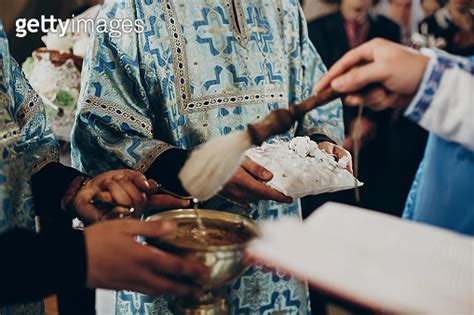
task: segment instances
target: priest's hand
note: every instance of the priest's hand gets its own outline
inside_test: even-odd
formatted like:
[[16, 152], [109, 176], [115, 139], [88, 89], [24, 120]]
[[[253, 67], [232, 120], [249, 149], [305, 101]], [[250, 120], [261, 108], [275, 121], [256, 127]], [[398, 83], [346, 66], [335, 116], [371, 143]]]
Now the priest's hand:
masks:
[[223, 195], [238, 202], [245, 204], [262, 200], [272, 200], [284, 203], [291, 203], [293, 198], [288, 197], [264, 184], [271, 180], [273, 176], [272, 173], [250, 159], [246, 157], [244, 161], [230, 181], [227, 183], [222, 192]]
[[347, 164], [347, 169], [352, 175], [353, 171], [352, 157], [350, 153], [350, 152], [346, 150], [342, 147], [334, 144], [330, 142], [325, 141], [318, 144], [319, 149], [323, 150], [328, 153], [334, 155], [335, 158], [338, 162], [342, 157], [347, 157], [349, 161], [348, 166]]
[[[344, 100], [345, 105], [362, 105], [367, 106], [374, 110], [383, 110], [391, 107], [400, 108], [408, 106], [416, 93], [421, 82], [429, 61], [429, 58], [420, 54], [414, 50], [383, 39], [374, 39], [346, 53], [339, 61], [335, 63], [324, 77], [318, 83], [315, 88], [315, 93], [331, 85], [337, 91], [350, 94]], [[370, 89], [366, 94], [360, 94], [360, 90], [370, 84], [376, 84], [380, 86]]]
[[[115, 170], [103, 173], [91, 179], [86, 181], [78, 188], [77, 193], [70, 195], [67, 194], [63, 200], [64, 208], [72, 207], [74, 212], [84, 223], [89, 224], [99, 221], [130, 216], [139, 217], [144, 210], [151, 208], [178, 208], [187, 206], [188, 202], [170, 196], [157, 194], [156, 182], [147, 179], [143, 174], [130, 170]], [[94, 199], [99, 199], [103, 201], [96, 204], [90, 202]], [[73, 182], [70, 186], [79, 185]]]
[[200, 279], [206, 279], [209, 275], [208, 269], [203, 265], [164, 252], [152, 247], [138, 243], [134, 238], [140, 236], [154, 238], [162, 236], [176, 229], [175, 223], [163, 221], [146, 222], [127, 220], [114, 221], [99, 223], [85, 229], [85, 239], [87, 256], [87, 288], [99, 288], [115, 290], [130, 290], [153, 296], [168, 294], [176, 296], [201, 294], [196, 282]]

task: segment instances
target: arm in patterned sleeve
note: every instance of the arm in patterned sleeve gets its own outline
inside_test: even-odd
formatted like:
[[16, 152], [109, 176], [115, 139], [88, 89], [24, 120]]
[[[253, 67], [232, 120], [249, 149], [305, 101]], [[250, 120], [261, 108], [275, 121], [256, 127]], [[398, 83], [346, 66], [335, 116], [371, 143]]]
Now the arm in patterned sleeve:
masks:
[[[37, 174], [58, 160], [58, 145], [48, 126], [42, 102], [28, 83], [15, 60], [10, 57], [8, 45], [1, 20], [0, 23], [0, 98], [2, 143], [1, 184], [0, 195], [2, 202], [0, 209], [0, 247], [2, 251], [0, 262], [0, 312], [26, 313], [30, 311], [22, 306], [7, 306], [3, 304], [23, 302], [36, 299], [58, 291], [77, 286], [84, 286], [86, 275], [86, 260], [83, 236], [81, 232], [74, 231], [66, 225], [62, 226], [58, 225], [54, 229], [37, 234], [34, 231], [33, 211], [31, 205], [31, 187], [30, 181], [32, 174]], [[42, 182], [47, 187], [54, 190], [56, 182]], [[31, 263], [34, 258], [34, 267]], [[74, 270], [74, 275], [69, 271]]]
[[41, 99], [35, 92], [24, 76], [22, 71], [19, 66], [13, 58], [10, 59], [11, 79], [10, 86], [13, 99], [11, 110], [20, 128], [21, 140], [21, 148], [18, 148], [26, 159], [25, 163], [29, 168], [29, 174], [33, 175], [39, 171], [45, 166], [50, 163], [59, 161], [59, 146], [55, 136], [49, 126]]
[[[323, 107], [315, 109], [307, 114], [304, 120], [299, 125], [297, 131], [297, 135], [303, 135], [310, 136], [315, 142], [329, 141], [339, 145], [342, 144], [344, 132], [342, 103], [339, 99]], [[299, 93], [301, 96], [298, 100], [308, 98], [313, 92], [314, 85], [327, 71], [327, 70], [315, 48], [308, 36], [307, 25], [300, 7], [294, 14], [298, 16], [294, 19], [299, 25], [299, 30], [300, 36], [299, 41], [301, 58], [300, 77], [302, 78], [300, 84], [301, 85]]]
[[474, 149], [474, 129], [472, 121], [474, 110], [474, 63], [468, 59], [450, 55], [438, 50], [423, 50], [423, 53], [430, 57], [430, 61], [418, 92], [405, 113], [410, 119], [426, 129], [448, 140], [457, 142], [473, 151]]
[[[157, 180], [162, 184], [172, 189], [176, 183], [176, 176], [159, 176], [158, 167], [157, 158], [174, 147], [164, 141], [158, 140], [154, 134], [154, 122], [162, 118], [156, 116], [150, 104], [158, 105], [160, 101], [160, 86], [144, 87], [150, 82], [143, 77], [143, 72], [139, 65], [140, 58], [139, 54], [137, 34], [133, 33], [126, 36], [114, 38], [108, 33], [97, 33], [85, 63], [81, 96], [73, 137], [73, 162], [76, 167], [92, 175], [112, 169], [130, 168], [143, 173]], [[114, 18], [123, 18], [134, 19], [134, 11], [131, 4], [127, 2], [124, 8], [116, 9], [117, 3], [105, 4], [98, 17], [105, 20], [110, 19], [110, 14], [115, 14]], [[165, 162], [173, 162], [175, 167], [179, 169], [179, 163], [183, 163], [187, 154], [181, 150], [175, 149], [170, 153], [166, 153], [167, 157], [171, 154], [173, 158], [164, 158]], [[168, 165], [162, 170], [169, 170], [173, 165]], [[162, 182], [168, 179], [174, 179], [167, 183]]]
[[59, 146], [56, 139], [49, 126], [41, 99], [35, 92], [28, 82], [19, 66], [14, 59], [10, 59], [11, 79], [10, 87], [13, 95], [12, 111], [17, 120], [19, 126], [22, 139], [20, 149], [23, 150], [23, 155], [26, 160], [24, 164], [30, 166], [29, 173], [31, 176], [32, 194], [33, 194], [36, 213], [42, 216], [56, 217], [65, 215], [60, 207], [60, 203], [63, 196], [73, 179], [84, 175], [71, 168], [59, 164]]

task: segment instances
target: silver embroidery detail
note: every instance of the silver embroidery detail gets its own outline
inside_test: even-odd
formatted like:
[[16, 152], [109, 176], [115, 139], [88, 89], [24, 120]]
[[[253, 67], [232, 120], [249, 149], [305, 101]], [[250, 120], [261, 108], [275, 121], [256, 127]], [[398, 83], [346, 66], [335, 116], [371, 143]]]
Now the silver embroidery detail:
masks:
[[31, 117], [36, 113], [41, 112], [45, 109], [42, 101], [38, 94], [34, 93], [29, 93], [21, 105], [17, 113], [17, 118], [21, 128], [31, 119]]
[[56, 150], [49, 150], [47, 154], [43, 157], [42, 158], [35, 161], [32, 167], [32, 174], [34, 174], [38, 172], [44, 167], [48, 164], [52, 162], [58, 162], [59, 160], [59, 152]]
[[171, 42], [173, 63], [175, 75], [175, 87], [180, 111], [185, 108], [188, 101], [191, 97], [191, 91], [188, 74], [188, 67], [183, 34], [175, 12], [170, 0], [163, 1], [163, 10], [165, 13], [166, 23]]
[[138, 172], [145, 173], [150, 167], [159, 155], [170, 149], [174, 148], [175, 147], [169, 144], [164, 143], [155, 146], [143, 156], [143, 158], [135, 165], [134, 169]]
[[281, 92], [281, 90], [276, 91], [271, 91], [264, 93], [247, 93], [243, 92], [234, 94], [226, 94], [216, 95], [209, 97], [194, 100], [188, 103], [184, 109], [186, 111], [205, 111], [215, 107], [224, 106], [234, 106], [243, 105], [249, 103], [255, 104], [256, 103], [285, 101], [287, 98], [286, 94]]
[[[243, 48], [247, 48], [248, 43], [250, 38], [250, 34], [242, 3], [241, 0], [226, 0], [226, 7], [230, 16], [229, 21], [234, 36]], [[235, 13], [233, 8], [235, 4]]]
[[[170, 0], [163, 1], [163, 10], [165, 13], [166, 23], [171, 42], [171, 46], [175, 76], [175, 86], [180, 114], [198, 111], [206, 111], [216, 107], [225, 106], [234, 106], [267, 102], [287, 101], [287, 94], [280, 91], [269, 91], [265, 93], [248, 93], [244, 92], [215, 95], [192, 99], [184, 37], [176, 13]], [[236, 1], [236, 10], [243, 19], [242, 25], [246, 25], [245, 17], [243, 13], [243, 7], [241, 1]], [[235, 36], [241, 36], [240, 33], [235, 33], [238, 29], [235, 23], [232, 27]], [[245, 26], [245, 30], [242, 36], [249, 38], [248, 27]], [[232, 6], [228, 11], [233, 15]], [[230, 0], [228, 0], [226, 5], [231, 6]], [[231, 18], [230, 20], [236, 20]]]
[[153, 129], [150, 123], [147, 118], [138, 113], [127, 110], [112, 102], [99, 98], [93, 96], [89, 96], [82, 101], [83, 109], [86, 110], [92, 108], [103, 114], [110, 115], [121, 122], [126, 123], [134, 127], [143, 132], [146, 136], [151, 138], [153, 135]]
[[12, 142], [16, 141], [21, 135], [21, 131], [19, 127], [15, 124], [8, 124], [11, 126], [8, 126], [3, 130], [0, 131], [0, 142], [2, 146], [6, 146]]

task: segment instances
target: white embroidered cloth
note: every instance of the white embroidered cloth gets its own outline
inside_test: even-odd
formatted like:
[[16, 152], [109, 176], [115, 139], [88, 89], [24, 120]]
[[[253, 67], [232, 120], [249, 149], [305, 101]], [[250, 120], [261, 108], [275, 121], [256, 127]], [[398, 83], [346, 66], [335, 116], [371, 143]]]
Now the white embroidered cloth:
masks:
[[278, 141], [274, 143], [265, 143], [260, 147], [254, 148], [247, 151], [246, 154], [251, 160], [264, 167], [273, 173], [273, 179], [266, 184], [273, 188], [292, 198], [300, 198], [309, 195], [313, 195], [349, 189], [363, 185], [345, 169], [349, 161], [347, 157], [336, 162], [334, 156], [319, 149], [317, 143], [312, 141], [307, 137], [297, 137], [289, 142], [283, 141]]

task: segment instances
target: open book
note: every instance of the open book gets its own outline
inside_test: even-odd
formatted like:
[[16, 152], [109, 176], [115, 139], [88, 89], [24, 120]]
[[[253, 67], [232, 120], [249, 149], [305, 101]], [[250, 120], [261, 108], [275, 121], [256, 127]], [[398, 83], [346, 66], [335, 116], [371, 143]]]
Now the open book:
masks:
[[304, 222], [293, 219], [269, 222], [262, 225], [263, 237], [252, 244], [248, 250], [251, 255], [266, 264], [290, 273], [302, 279], [306, 279], [314, 287], [351, 302], [376, 311], [392, 313], [474, 314], [474, 238], [468, 237], [431, 226], [401, 220], [395, 217], [341, 204], [329, 203], [319, 209]]

